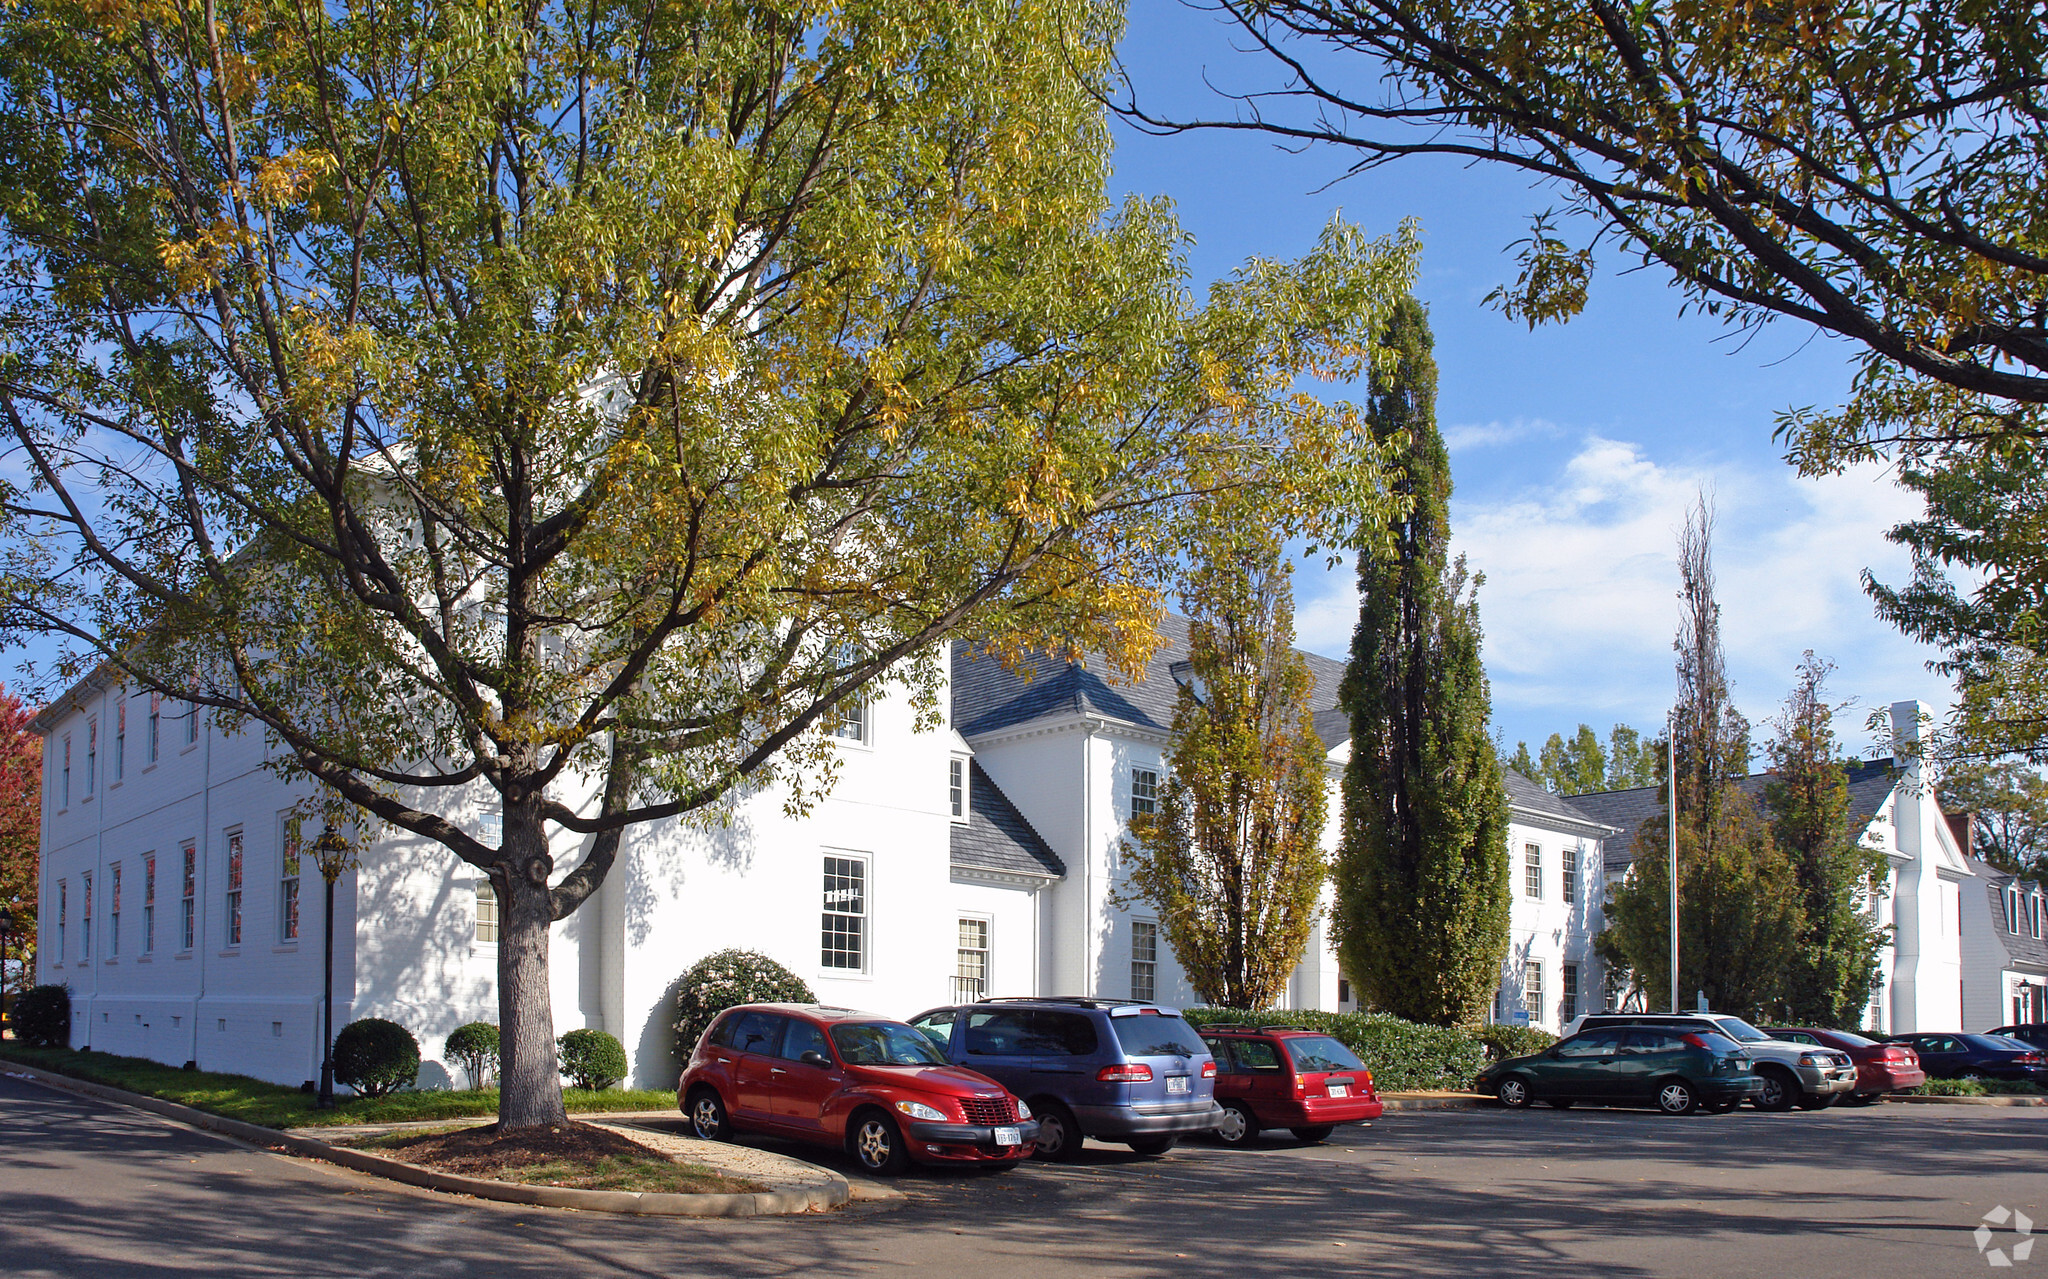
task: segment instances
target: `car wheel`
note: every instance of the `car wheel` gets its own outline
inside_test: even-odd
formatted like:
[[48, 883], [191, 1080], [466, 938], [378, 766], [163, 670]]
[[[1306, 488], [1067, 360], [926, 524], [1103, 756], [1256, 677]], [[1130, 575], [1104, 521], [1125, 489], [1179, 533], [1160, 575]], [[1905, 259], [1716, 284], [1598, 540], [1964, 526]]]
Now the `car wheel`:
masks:
[[1318, 1125], [1320, 1126], [1298, 1127], [1290, 1130], [1299, 1141], [1309, 1144], [1319, 1143], [1327, 1139], [1334, 1131], [1334, 1125]]
[[1227, 1146], [1243, 1146], [1258, 1134], [1260, 1127], [1250, 1111], [1239, 1102], [1223, 1102], [1223, 1115], [1213, 1134], [1216, 1140]]
[[1956, 1076], [1957, 1080], [1972, 1082], [1983, 1082], [1987, 1077], [1979, 1071], [1973, 1070], [1966, 1070]]
[[857, 1115], [850, 1129], [848, 1141], [853, 1154], [864, 1170], [877, 1175], [892, 1176], [900, 1173], [908, 1166], [909, 1160], [903, 1137], [895, 1122], [879, 1111], [867, 1110]]
[[1691, 1113], [1698, 1107], [1697, 1097], [1690, 1084], [1682, 1080], [1672, 1079], [1660, 1084], [1657, 1093], [1657, 1103], [1660, 1110], [1667, 1114], [1680, 1115]]
[[1525, 1078], [1518, 1076], [1509, 1076], [1501, 1081], [1498, 1087], [1498, 1098], [1502, 1106], [1513, 1109], [1522, 1109], [1530, 1105], [1532, 1097], [1528, 1082]]
[[703, 1140], [725, 1141], [731, 1138], [731, 1124], [721, 1098], [714, 1089], [703, 1087], [694, 1091], [688, 1099], [687, 1114], [693, 1136]]
[[1752, 1106], [1761, 1111], [1783, 1112], [1790, 1109], [1798, 1102], [1803, 1091], [1797, 1080], [1781, 1069], [1765, 1069], [1757, 1072], [1763, 1087], [1751, 1097]]
[[1146, 1156], [1160, 1156], [1171, 1150], [1177, 1141], [1177, 1137], [1169, 1136], [1128, 1140], [1125, 1144], [1136, 1153]]
[[1855, 1107], [1869, 1106], [1879, 1100], [1880, 1094], [1874, 1093], [1865, 1093], [1863, 1094], [1852, 1094], [1845, 1097], [1840, 1104]]
[[1570, 1108], [1574, 1103], [1573, 1099], [1567, 1098], [1550, 1099], [1545, 1103], [1552, 1108], [1560, 1110], [1565, 1110]]
[[1055, 1100], [1043, 1098], [1030, 1103], [1040, 1125], [1035, 1151], [1036, 1157], [1057, 1162], [1070, 1162], [1078, 1158], [1082, 1149], [1083, 1135], [1069, 1109]]

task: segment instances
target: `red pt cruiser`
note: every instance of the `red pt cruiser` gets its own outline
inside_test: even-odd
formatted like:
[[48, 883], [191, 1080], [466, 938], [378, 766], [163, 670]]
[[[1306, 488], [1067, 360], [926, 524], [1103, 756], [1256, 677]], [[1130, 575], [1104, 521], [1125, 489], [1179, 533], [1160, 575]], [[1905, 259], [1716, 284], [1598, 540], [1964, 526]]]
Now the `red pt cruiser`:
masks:
[[1219, 1065], [1215, 1096], [1226, 1113], [1214, 1136], [1227, 1145], [1245, 1144], [1266, 1128], [1287, 1127], [1303, 1142], [1319, 1142], [1328, 1136], [1336, 1125], [1378, 1118], [1383, 1112], [1370, 1072], [1346, 1046], [1326, 1034], [1290, 1027], [1243, 1028], [1214, 1026], [1200, 1032]]
[[894, 1175], [912, 1162], [1012, 1166], [1031, 1155], [1039, 1127], [1026, 1105], [989, 1077], [947, 1063], [922, 1034], [903, 1023], [848, 1009], [810, 1005], [760, 1004], [729, 1009], [703, 1034], [678, 1084], [679, 1103], [697, 1137], [723, 1141], [739, 1128], [847, 1150], [870, 1172]]

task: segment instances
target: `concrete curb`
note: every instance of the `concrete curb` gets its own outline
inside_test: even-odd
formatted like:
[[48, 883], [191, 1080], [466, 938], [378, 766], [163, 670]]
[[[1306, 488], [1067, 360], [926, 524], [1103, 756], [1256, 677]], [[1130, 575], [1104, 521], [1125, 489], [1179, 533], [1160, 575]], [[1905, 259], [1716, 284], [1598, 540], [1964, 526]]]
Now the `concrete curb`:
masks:
[[850, 1201], [853, 1190], [845, 1177], [826, 1169], [832, 1181], [822, 1190], [788, 1190], [738, 1194], [689, 1194], [650, 1192], [595, 1191], [561, 1187], [531, 1186], [449, 1174], [194, 1109], [175, 1103], [77, 1079], [15, 1061], [3, 1061], [0, 1068], [18, 1072], [54, 1088], [154, 1113], [195, 1128], [216, 1132], [258, 1146], [320, 1160], [417, 1187], [501, 1202], [624, 1214], [703, 1217], [741, 1217], [827, 1211]]
[[1380, 1093], [1380, 1099], [1386, 1112], [1452, 1109], [1466, 1107], [1488, 1099], [1481, 1094], [1458, 1092], [1445, 1093], [1427, 1092], [1408, 1092], [1404, 1093]]
[[2037, 1107], [2048, 1106], [2048, 1097], [2019, 1095], [1965, 1096], [1945, 1096], [1886, 1094], [1883, 1100], [1890, 1102], [1921, 1104], [1952, 1104], [2003, 1107]]

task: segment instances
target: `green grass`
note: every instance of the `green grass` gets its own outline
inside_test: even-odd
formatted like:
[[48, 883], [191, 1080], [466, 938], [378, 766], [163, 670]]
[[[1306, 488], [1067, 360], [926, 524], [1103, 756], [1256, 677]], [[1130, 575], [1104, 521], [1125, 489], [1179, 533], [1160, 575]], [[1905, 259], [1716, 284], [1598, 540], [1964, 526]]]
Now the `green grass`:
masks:
[[[287, 1128], [450, 1119], [496, 1115], [497, 1090], [405, 1092], [378, 1098], [346, 1098], [329, 1111], [316, 1110], [312, 1094], [234, 1074], [184, 1070], [147, 1060], [96, 1052], [31, 1048], [9, 1041], [0, 1044], [0, 1059], [27, 1064], [79, 1079], [161, 1099], [242, 1121], [279, 1129]], [[571, 1113], [675, 1109], [674, 1092], [647, 1090], [589, 1090], [564, 1089], [565, 1106]]]
[[2034, 1083], [2022, 1081], [1986, 1080], [1932, 1079], [1912, 1091], [1918, 1095], [1971, 1097], [1993, 1095], [2042, 1095], [2044, 1090]]

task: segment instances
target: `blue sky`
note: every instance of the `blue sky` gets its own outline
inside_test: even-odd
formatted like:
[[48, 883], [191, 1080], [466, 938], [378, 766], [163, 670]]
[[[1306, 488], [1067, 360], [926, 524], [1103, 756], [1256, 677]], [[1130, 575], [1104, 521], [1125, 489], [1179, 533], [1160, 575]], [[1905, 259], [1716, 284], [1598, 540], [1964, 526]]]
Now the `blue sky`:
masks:
[[[1562, 201], [1511, 172], [1424, 156], [1346, 179], [1347, 155], [1330, 149], [1293, 155], [1250, 133], [1206, 132], [1157, 138], [1118, 128], [1116, 189], [1171, 197], [1195, 243], [1190, 256], [1198, 284], [1226, 273], [1250, 255], [1290, 259], [1306, 251], [1333, 211], [1379, 234], [1414, 216], [1424, 232], [1418, 296], [1429, 306], [1440, 372], [1438, 418], [1453, 454], [1455, 544], [1488, 579], [1480, 597], [1497, 726], [1509, 744], [1590, 723], [1603, 734], [1616, 720], [1654, 730], [1670, 704], [1676, 607], [1675, 537], [1695, 492], [1705, 485], [1720, 512], [1716, 551], [1726, 647], [1738, 705], [1759, 725], [1774, 713], [1806, 648], [1836, 661], [1835, 698], [1857, 702], [1838, 722], [1851, 749], [1863, 747], [1868, 710], [1914, 696], [1945, 710], [1950, 689], [1923, 666], [1931, 653], [1874, 618], [1858, 577], [1865, 568], [1894, 583], [1908, 577], [1907, 559], [1882, 533], [1920, 508], [1880, 467], [1815, 482], [1799, 478], [1770, 440], [1775, 414], [1788, 407], [1839, 402], [1852, 374], [1853, 347], [1788, 322], [1745, 337], [1708, 317], [1678, 315], [1682, 298], [1661, 268], [1638, 269], [1606, 252], [1585, 314], [1533, 332], [1482, 304], [1487, 293], [1516, 273], [1506, 247], [1526, 233], [1528, 214]], [[1172, 0], [1136, 0], [1122, 53], [1142, 103], [1160, 111], [1228, 117], [1233, 107], [1203, 83], [1240, 91], [1275, 83], [1257, 56], [1232, 52], [1209, 16]], [[1348, 570], [1305, 565], [1297, 582], [1298, 631], [1305, 647], [1342, 658], [1357, 608]]]

